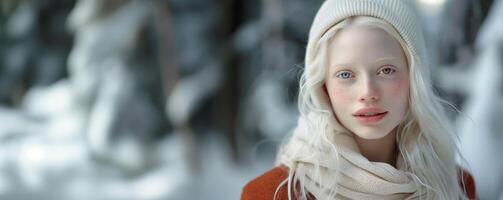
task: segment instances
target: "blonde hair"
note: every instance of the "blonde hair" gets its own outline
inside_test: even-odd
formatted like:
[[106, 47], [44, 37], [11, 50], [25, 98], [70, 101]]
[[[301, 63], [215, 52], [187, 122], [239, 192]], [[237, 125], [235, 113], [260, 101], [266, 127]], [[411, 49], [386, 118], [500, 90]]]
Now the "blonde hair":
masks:
[[[404, 159], [405, 169], [413, 178], [417, 185], [422, 185], [425, 189], [421, 198], [432, 199], [467, 199], [464, 192], [459, 185], [458, 166], [456, 162], [456, 155], [461, 155], [456, 143], [457, 138], [441, 104], [448, 103], [440, 98], [434, 93], [429, 74], [428, 63], [424, 63], [412, 52], [398, 32], [388, 23], [378, 18], [365, 16], [358, 16], [344, 19], [326, 31], [318, 42], [319, 49], [316, 49], [315, 57], [311, 66], [306, 66], [300, 80], [300, 90], [298, 100], [298, 105], [301, 117], [308, 119], [313, 118], [308, 116], [315, 115], [316, 120], [306, 120], [310, 136], [309, 145], [317, 146], [338, 156], [337, 149], [334, 144], [333, 137], [334, 132], [349, 132], [334, 117], [328, 97], [323, 89], [325, 82], [325, 76], [327, 69], [327, 45], [337, 32], [345, 27], [355, 25], [382, 29], [399, 42], [404, 51], [407, 58], [410, 84], [409, 101], [409, 110], [403, 122], [396, 127], [397, 132], [396, 136], [399, 152]], [[289, 168], [289, 177], [279, 185], [276, 194], [282, 186], [287, 186], [289, 199], [295, 196], [306, 200], [309, 192], [304, 186], [307, 170], [312, 170], [319, 175], [321, 170], [320, 163], [313, 163], [309, 166], [301, 162], [303, 156], [300, 147], [286, 147], [290, 144], [286, 142], [279, 151], [278, 158], [288, 149], [293, 157], [289, 163], [277, 163], [285, 165]], [[330, 182], [322, 188], [335, 198], [336, 193], [337, 176], [323, 182]], [[321, 175], [313, 178], [321, 180]], [[307, 154], [315, 154], [320, 152], [310, 152]], [[297, 185], [300, 189], [300, 194], [297, 190]]]

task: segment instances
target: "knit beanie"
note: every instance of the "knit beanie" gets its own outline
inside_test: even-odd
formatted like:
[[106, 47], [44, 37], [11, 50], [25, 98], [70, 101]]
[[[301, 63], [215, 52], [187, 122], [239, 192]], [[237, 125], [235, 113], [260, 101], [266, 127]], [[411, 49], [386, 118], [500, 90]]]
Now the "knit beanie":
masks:
[[368, 16], [381, 19], [393, 26], [405, 42], [409, 51], [411, 58], [423, 65], [427, 65], [426, 49], [423, 34], [418, 15], [412, 0], [326, 0], [319, 9], [312, 24], [310, 31], [305, 60], [306, 64], [306, 71], [311, 66], [317, 53], [319, 42], [321, 38], [330, 28], [348, 17], [357, 16]]

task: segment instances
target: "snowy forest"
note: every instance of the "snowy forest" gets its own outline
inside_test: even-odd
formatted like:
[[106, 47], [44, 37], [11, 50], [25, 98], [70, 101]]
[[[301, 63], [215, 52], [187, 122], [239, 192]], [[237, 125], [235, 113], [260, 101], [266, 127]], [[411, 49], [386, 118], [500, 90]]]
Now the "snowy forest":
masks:
[[[244, 184], [274, 166], [278, 147], [295, 126], [298, 117], [297, 98], [309, 28], [316, 12], [323, 0], [0, 0], [0, 199], [24, 200], [29, 199], [52, 200], [126, 199], [171, 200], [217, 199], [224, 200], [239, 199]], [[459, 158], [461, 164], [473, 174], [480, 199], [503, 199], [503, 62], [503, 0], [416, 0], [425, 30], [436, 91], [454, 106], [446, 108], [458, 134], [460, 148], [464, 158]]]

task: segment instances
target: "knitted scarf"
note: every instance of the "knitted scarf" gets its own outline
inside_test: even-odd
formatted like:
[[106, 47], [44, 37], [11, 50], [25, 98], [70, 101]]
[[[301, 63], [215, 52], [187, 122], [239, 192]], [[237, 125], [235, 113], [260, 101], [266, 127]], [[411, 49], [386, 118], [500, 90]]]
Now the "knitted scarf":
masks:
[[[335, 199], [357, 199], [364, 200], [395, 199], [418, 199], [423, 190], [422, 187], [414, 182], [411, 174], [401, 169], [405, 168], [402, 156], [398, 156], [396, 168], [386, 163], [378, 162], [371, 162], [362, 155], [352, 135], [342, 133], [334, 134], [335, 145], [339, 155], [337, 159], [332, 151], [333, 147], [328, 146], [322, 147], [309, 144], [309, 137], [315, 137], [308, 133], [305, 123], [299, 120], [299, 123], [289, 143], [285, 146], [280, 155], [279, 160], [281, 164], [285, 165], [291, 169], [296, 164], [302, 163], [304, 167], [302, 171], [305, 173], [304, 182], [304, 186], [317, 200], [324, 200], [328, 199], [328, 193], [322, 186], [333, 188], [333, 186], [328, 185], [330, 180], [337, 179], [335, 187], [337, 194]], [[319, 165], [320, 169], [319, 171], [314, 170]]]

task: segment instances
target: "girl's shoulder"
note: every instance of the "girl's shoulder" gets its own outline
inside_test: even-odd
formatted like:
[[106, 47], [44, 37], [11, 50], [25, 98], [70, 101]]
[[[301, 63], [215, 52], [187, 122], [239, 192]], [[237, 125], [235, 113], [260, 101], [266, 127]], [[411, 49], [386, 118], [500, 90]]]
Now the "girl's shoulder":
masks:
[[288, 195], [287, 194], [286, 186], [279, 189], [277, 188], [281, 183], [287, 179], [288, 175], [288, 169], [283, 166], [278, 166], [266, 172], [247, 183], [244, 187], [241, 196], [241, 200], [273, 200], [276, 193], [276, 200], [286, 200]]

